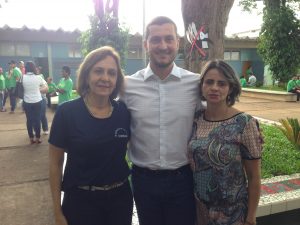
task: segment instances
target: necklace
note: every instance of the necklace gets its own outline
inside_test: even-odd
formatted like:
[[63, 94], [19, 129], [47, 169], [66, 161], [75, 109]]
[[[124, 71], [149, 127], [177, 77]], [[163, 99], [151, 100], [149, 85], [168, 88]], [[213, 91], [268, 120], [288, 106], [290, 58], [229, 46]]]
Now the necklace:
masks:
[[109, 101], [109, 105], [110, 109], [108, 113], [107, 112], [105, 113], [101, 113], [99, 112], [96, 114], [92, 112], [91, 107], [88, 102], [88, 100], [85, 96], [83, 99], [87, 109], [89, 113], [92, 117], [99, 118], [109, 118], [112, 114], [114, 107], [112, 105], [110, 99]]

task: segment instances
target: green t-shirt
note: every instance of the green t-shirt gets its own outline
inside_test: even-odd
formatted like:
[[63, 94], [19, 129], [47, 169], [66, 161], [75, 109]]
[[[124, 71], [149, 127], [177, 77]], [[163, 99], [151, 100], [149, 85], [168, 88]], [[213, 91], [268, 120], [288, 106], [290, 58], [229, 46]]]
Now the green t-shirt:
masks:
[[300, 85], [300, 80], [297, 80], [296, 82], [299, 87]]
[[59, 93], [58, 98], [58, 104], [60, 104], [67, 101], [71, 100], [72, 95], [73, 83], [71, 79], [72, 78], [64, 79], [66, 78], [62, 78], [57, 86], [59, 89], [63, 89], [64, 91], [64, 93]]
[[5, 83], [5, 78], [3, 74], [0, 74], [0, 91], [2, 91], [6, 88]]
[[246, 75], [249, 77], [253, 72], [252, 73], [252, 68], [248, 68], [246, 71]]
[[48, 93], [52, 93], [55, 92], [57, 87], [55, 83], [51, 82], [53, 83], [48, 83]]
[[9, 81], [8, 78], [8, 72], [5, 72], [4, 75], [6, 88], [8, 88]]
[[240, 81], [241, 87], [246, 87], [247, 86], [247, 82], [245, 78], [240, 78]]
[[288, 92], [294, 89], [297, 85], [296, 81], [294, 80], [289, 80], [287, 86], [287, 92]]
[[7, 88], [11, 88], [16, 87], [16, 81], [20, 78], [22, 73], [21, 72], [19, 68], [18, 67], [14, 67], [16, 68], [13, 68], [12, 73], [10, 77], [8, 75], [7, 77], [7, 81], [8, 81], [6, 85]]

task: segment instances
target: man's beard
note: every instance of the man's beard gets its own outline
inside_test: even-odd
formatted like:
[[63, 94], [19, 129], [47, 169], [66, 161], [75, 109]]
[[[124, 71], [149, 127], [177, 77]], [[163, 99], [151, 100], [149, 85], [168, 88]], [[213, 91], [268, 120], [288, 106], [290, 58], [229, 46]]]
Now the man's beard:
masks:
[[166, 68], [173, 64], [173, 60], [168, 63], [162, 63], [156, 62], [155, 65], [160, 68]]
[[175, 56], [171, 57], [169, 62], [165, 62], [163, 63], [156, 60], [155, 57], [152, 57], [152, 60], [151, 60], [155, 66], [156, 65], [158, 67], [164, 69], [162, 68], [166, 68], [173, 64], [174, 61], [176, 57], [176, 53]]

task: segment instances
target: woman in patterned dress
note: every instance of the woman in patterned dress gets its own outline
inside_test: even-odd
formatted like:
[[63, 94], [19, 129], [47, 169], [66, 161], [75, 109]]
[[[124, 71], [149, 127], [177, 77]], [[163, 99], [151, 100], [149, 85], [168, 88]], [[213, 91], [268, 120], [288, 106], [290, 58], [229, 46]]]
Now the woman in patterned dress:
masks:
[[194, 174], [194, 190], [197, 203], [198, 224], [213, 225], [254, 225], [256, 220], [256, 210], [258, 205], [260, 194], [260, 175], [262, 144], [262, 140], [257, 120], [251, 116], [232, 107], [239, 96], [241, 92], [240, 83], [233, 69], [226, 63], [220, 60], [214, 60], [207, 63], [202, 71], [199, 85], [200, 89], [200, 95], [207, 103], [207, 109], [196, 112], [195, 116], [193, 133], [189, 145], [189, 156]]

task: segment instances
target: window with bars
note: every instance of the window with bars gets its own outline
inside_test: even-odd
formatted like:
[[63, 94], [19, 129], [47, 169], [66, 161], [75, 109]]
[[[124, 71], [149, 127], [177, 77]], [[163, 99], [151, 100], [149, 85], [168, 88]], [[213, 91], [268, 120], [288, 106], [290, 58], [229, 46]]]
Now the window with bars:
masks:
[[224, 60], [229, 61], [239, 61], [240, 59], [240, 52], [238, 51], [225, 51], [224, 54]]
[[0, 44], [0, 56], [30, 56], [30, 48], [29, 44], [23, 43], [4, 42], [3, 42], [1, 43]]
[[68, 56], [71, 58], [80, 58], [82, 57], [80, 47], [78, 46], [71, 45], [70, 47], [69, 45], [69, 49]]

